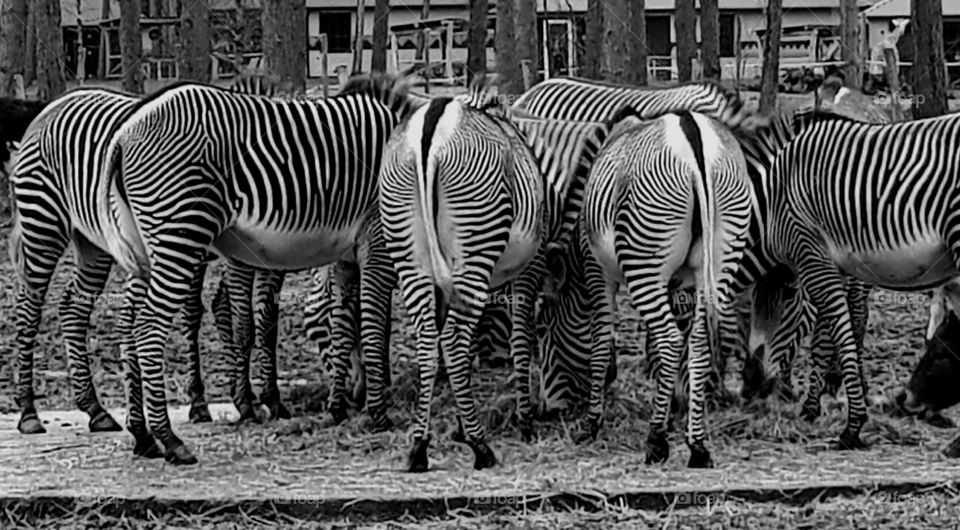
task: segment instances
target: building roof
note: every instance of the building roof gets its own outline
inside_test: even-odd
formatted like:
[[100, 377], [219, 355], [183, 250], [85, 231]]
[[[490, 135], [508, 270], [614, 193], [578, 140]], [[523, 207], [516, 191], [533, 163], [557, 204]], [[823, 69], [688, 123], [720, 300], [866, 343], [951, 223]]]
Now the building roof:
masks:
[[[868, 9], [863, 13], [869, 18], [902, 18], [910, 17], [911, 13], [911, 0], [880, 0], [875, 2], [873, 7]], [[947, 0], [942, 3], [943, 16], [960, 16], [960, 2]]]

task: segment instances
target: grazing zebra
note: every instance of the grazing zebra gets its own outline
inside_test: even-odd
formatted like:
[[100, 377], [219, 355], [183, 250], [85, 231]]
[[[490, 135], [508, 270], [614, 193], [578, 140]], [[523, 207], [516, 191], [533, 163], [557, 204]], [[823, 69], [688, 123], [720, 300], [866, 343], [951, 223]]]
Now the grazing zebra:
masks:
[[[136, 347], [129, 350], [129, 377], [130, 432], [135, 436], [135, 454], [161, 455], [174, 464], [190, 464], [198, 461], [170, 426], [164, 395], [163, 351], [170, 318], [184, 303], [191, 279], [208, 248], [214, 247], [219, 254], [262, 269], [293, 270], [330, 264], [354, 252], [360, 261], [372, 261], [377, 249], [357, 243], [377, 230], [376, 186], [383, 145], [395, 125], [411, 110], [404, 84], [389, 76], [354, 77], [337, 97], [314, 101], [279, 101], [230, 93], [213, 87], [191, 84], [174, 85], [143, 100], [112, 138], [97, 199], [102, 219], [112, 219], [106, 240], [112, 256], [135, 277], [130, 289], [146, 293], [141, 306], [135, 308]], [[382, 332], [377, 345], [364, 336], [364, 348], [384, 348]], [[369, 281], [361, 279], [361, 304], [365, 306]], [[360, 318], [370, 321], [383, 311], [363, 311]], [[362, 332], [365, 326], [382, 329], [382, 322], [361, 323]]]
[[745, 246], [751, 214], [752, 192], [743, 153], [724, 123], [693, 113], [668, 114], [655, 120], [644, 121], [629, 110], [600, 153], [588, 178], [583, 207], [581, 244], [590, 248], [585, 274], [595, 312], [591, 327], [594, 344], [591, 360], [592, 388], [587, 422], [590, 436], [596, 436], [603, 417], [603, 381], [612, 357], [614, 296], [618, 282], [626, 283], [634, 307], [646, 323], [650, 343], [658, 358], [657, 387], [647, 444], [647, 463], [665, 462], [670, 451], [666, 433], [671, 398], [680, 366], [685, 341], [672, 313], [670, 290], [695, 284], [697, 294], [687, 360], [690, 382], [687, 442], [691, 452], [689, 467], [712, 467], [702, 420], [710, 361], [708, 342], [715, 351], [720, 317], [730, 309], [729, 285]]
[[[102, 161], [109, 135], [130, 113], [139, 100], [138, 96], [101, 89], [78, 89], [52, 102], [48, 110], [26, 132], [11, 179], [14, 213], [14, 227], [11, 234], [10, 247], [20, 286], [16, 314], [18, 357], [17, 400], [22, 412], [18, 427], [22, 434], [41, 433], [45, 430], [37, 415], [32, 380], [35, 343], [42, 306], [52, 274], [70, 242], [74, 244], [77, 265], [60, 305], [60, 321], [73, 390], [78, 408], [90, 416], [89, 428], [92, 432], [121, 430], [119, 426], [100, 404], [93, 384], [86, 349], [86, 336], [94, 301], [103, 291], [113, 260], [102, 251], [103, 239], [93, 198], [101, 173]], [[184, 308], [184, 324], [189, 353], [190, 377], [187, 390], [191, 400], [189, 415], [192, 422], [212, 421], [206, 402], [199, 355], [199, 336], [202, 314], [201, 291], [205, 262], [194, 279], [194, 288]], [[255, 88], [237, 83], [231, 90], [248, 91]], [[220, 310], [229, 318], [229, 307], [221, 306]], [[16, 115], [26, 118], [22, 109]]]
[[[741, 135], [745, 148], [770, 162], [754, 175], [767, 223], [762, 242], [764, 259], [750, 265], [756, 269], [767, 269], [780, 262], [793, 268], [818, 311], [817, 335], [829, 337], [838, 348], [848, 402], [848, 422], [838, 441], [841, 448], [863, 447], [859, 433], [867, 417], [858, 349], [851, 325], [849, 305], [843, 289], [843, 273], [869, 284], [902, 290], [918, 290], [956, 282], [960, 269], [960, 227], [956, 219], [960, 171], [954, 154], [960, 129], [960, 116], [952, 115], [889, 125], [864, 124], [833, 114], [805, 111], [781, 116], [754, 135]], [[953, 304], [960, 303], [957, 289], [945, 289]], [[749, 283], [750, 274], [740, 274], [739, 286]]]
[[[562, 118], [587, 121], [609, 120], [621, 108], [630, 107], [645, 118], [652, 118], [667, 112], [688, 110], [713, 116], [723, 120], [732, 102], [738, 100], [716, 84], [697, 83], [659, 90], [643, 89], [569, 78], [555, 78], [536, 85], [522, 95], [512, 108], [544, 118]], [[589, 375], [585, 368], [589, 363], [590, 335], [582, 331], [589, 329], [589, 315], [584, 312], [585, 299], [580, 297], [590, 291], [580, 282], [582, 275], [567, 273], [558, 289], [561, 294], [541, 317], [541, 335], [544, 354], [540, 393], [542, 407], [547, 411], [565, 409], [589, 389]], [[793, 357], [793, 350], [784, 346], [799, 343], [802, 300], [790, 298], [779, 301], [772, 313], [783, 317], [781, 328], [754, 336], [751, 352], [759, 351], [762, 357], [779, 366], [786, 366]], [[744, 358], [753, 360], [753, 355], [746, 355], [749, 327], [724, 333], [724, 352], [733, 353], [733, 360]], [[861, 108], [851, 108], [839, 99], [850, 91], [826, 85], [818, 93], [821, 104], [836, 106], [846, 113], [861, 116], [865, 111]], [[745, 384], [741, 391], [747, 395], [758, 392], [764, 377], [762, 368], [755, 367], [756, 388]], [[866, 294], [861, 290], [852, 292], [864, 311], [856, 320], [866, 326]], [[576, 263], [580, 256], [567, 255], [557, 262], [581, 271], [583, 263]], [[675, 304], [679, 319], [689, 318], [690, 304]], [[742, 299], [738, 311], [749, 316], [749, 299]], [[677, 390], [681, 394], [687, 386], [687, 374], [683, 371]], [[728, 378], [735, 378], [737, 363], [731, 363], [725, 371]], [[725, 357], [716, 358], [718, 371], [724, 372]], [[880, 119], [871, 112], [863, 118]]]

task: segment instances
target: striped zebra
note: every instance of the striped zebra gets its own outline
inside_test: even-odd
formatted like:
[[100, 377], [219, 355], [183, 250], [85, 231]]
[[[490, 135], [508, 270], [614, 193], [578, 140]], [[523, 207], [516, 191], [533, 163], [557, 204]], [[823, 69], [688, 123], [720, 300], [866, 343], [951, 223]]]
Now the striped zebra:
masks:
[[[180, 84], [161, 91], [142, 101], [111, 139], [97, 200], [102, 218], [112, 220], [106, 240], [110, 253], [133, 278], [130, 289], [144, 298], [136, 297], [136, 346], [127, 352], [140, 369], [129, 371], [129, 429], [136, 439], [135, 449], [152, 448], [174, 464], [195, 464], [197, 459], [172, 429], [166, 409], [162, 351], [169, 332], [169, 321], [185, 302], [191, 278], [210, 246], [222, 255], [262, 269], [293, 270], [330, 264], [354, 253], [363, 261], [389, 264], [389, 257], [374, 258], [376, 246], [365, 247], [363, 238], [379, 231], [375, 205], [377, 180], [383, 145], [398, 122], [411, 111], [404, 84], [391, 76], [354, 77], [337, 97], [315, 101], [281, 101], [235, 94], [206, 85]], [[363, 348], [384, 349], [382, 322], [366, 322], [384, 311], [361, 311], [362, 327], [382, 330], [370, 337], [364, 334]], [[361, 305], [366, 306], [365, 291], [376, 288], [361, 278]]]
[[[645, 118], [653, 118], [668, 112], [688, 110], [713, 116], [723, 120], [732, 101], [739, 101], [728, 91], [711, 83], [697, 83], [659, 90], [642, 89], [572, 78], [555, 78], [536, 85], [522, 95], [512, 108], [544, 118], [601, 121], [610, 119], [622, 108], [629, 107]], [[546, 412], [565, 409], [586, 393], [590, 385], [589, 366], [590, 335], [581, 332], [589, 328], [589, 316], [584, 310], [585, 299], [576, 297], [590, 292], [584, 284], [576, 285], [579, 275], [567, 273], [555, 304], [550, 304], [541, 321], [541, 336], [544, 351], [540, 393], [542, 409]], [[803, 316], [798, 312], [803, 300], [784, 299], [774, 313], [783, 316], [784, 328], [759, 335], [765, 340], [753, 344], [754, 348], [779, 365], [783, 365], [793, 357], [793, 350], [781, 348], [798, 342], [796, 335], [804, 330], [796, 324]], [[732, 351], [734, 360], [753, 357], [745, 355], [750, 331], [748, 327], [725, 333], [725, 344], [722, 349], [728, 356]], [[838, 106], [839, 97], [847, 95], [846, 88], [839, 92], [836, 87], [819, 91], [820, 101]], [[726, 357], [717, 358], [717, 372], [725, 372], [728, 380], [735, 379], [741, 371], [735, 362], [724, 370]], [[567, 256], [557, 261], [580, 271], [583, 265], [575, 263], [580, 256]], [[682, 321], [689, 318], [690, 304], [677, 303], [678, 318]], [[683, 371], [677, 391], [682, 394], [687, 384], [687, 374]], [[739, 312], [748, 316], [750, 309], [746, 299], [741, 301]], [[755, 371], [760, 374], [758, 385], [765, 379], [758, 367]], [[742, 392], [749, 395], [752, 389], [744, 385]], [[770, 342], [774, 345], [763, 349], [764, 342]], [[866, 313], [857, 321], [866, 323]], [[674, 298], [691, 298], [678, 293]]]
[[[74, 90], [50, 104], [49, 110], [29, 128], [19, 151], [16, 165], [11, 177], [14, 217], [10, 247], [20, 286], [16, 312], [17, 338], [17, 400], [22, 412], [18, 428], [23, 435], [46, 432], [37, 415], [32, 381], [35, 344], [42, 305], [54, 270], [70, 242], [74, 245], [76, 266], [60, 305], [61, 326], [73, 391], [78, 408], [90, 416], [89, 428], [92, 432], [121, 430], [119, 426], [100, 404], [92, 380], [86, 349], [86, 336], [94, 301], [102, 292], [114, 261], [102, 251], [103, 240], [93, 199], [101, 174], [102, 160], [110, 134], [130, 113], [139, 100], [138, 96], [96, 88]], [[201, 292], [206, 262], [196, 276], [183, 316], [190, 371], [188, 391], [191, 401], [189, 416], [194, 423], [212, 421], [206, 402], [199, 353], [199, 336], [202, 314]], [[238, 82], [231, 90], [242, 92], [257, 89]], [[241, 417], [253, 416], [251, 405], [246, 413], [241, 409]], [[218, 307], [229, 318], [229, 307]]]
[[512, 297], [510, 347], [517, 376], [518, 405], [515, 419], [525, 440], [533, 436], [529, 382], [530, 353], [535, 341], [532, 317], [544, 270], [544, 255], [550, 246], [566, 244], [563, 234], [571, 230], [576, 217], [567, 212], [578, 181], [582, 181], [604, 137], [582, 123], [538, 120], [512, 114], [475, 86], [469, 94], [452, 98], [438, 98], [412, 116], [396, 133], [388, 146], [380, 192], [385, 235], [399, 275], [401, 292], [417, 333], [417, 355], [420, 376], [416, 423], [408, 462], [410, 471], [427, 470], [430, 406], [441, 352], [458, 408], [459, 428], [454, 439], [472, 447], [476, 470], [495, 465], [497, 459], [485, 441], [484, 430], [479, 422], [471, 387], [469, 346], [491, 290], [506, 287], [505, 294]]
[[[957, 148], [960, 116], [952, 115], [889, 125], [864, 124], [835, 114], [806, 111], [779, 116], [755, 135], [741, 135], [745, 148], [769, 162], [754, 173], [767, 224], [762, 238], [764, 259], [750, 265], [756, 269], [738, 277], [740, 287], [751, 280], [750, 274], [782, 262], [795, 271], [818, 311], [817, 335], [827, 336], [838, 349], [848, 401], [848, 420], [839, 440], [840, 448], [863, 448], [859, 433], [867, 417], [858, 349], [851, 324], [849, 305], [843, 289], [843, 273], [867, 283], [900, 290], [917, 290], [956, 283], [960, 270], [960, 231], [956, 219], [960, 170], [950, 148]], [[944, 289], [953, 304], [960, 303], [957, 288]]]
[[[729, 286], [746, 244], [753, 200], [744, 157], [727, 124], [702, 115], [685, 112], [645, 121], [627, 108], [630, 117], [615, 119], [622, 122], [599, 154], [588, 179], [581, 218], [581, 244], [589, 247], [585, 278], [590, 288], [594, 313], [591, 328], [594, 344], [591, 359], [592, 388], [587, 423], [590, 435], [595, 437], [603, 417], [603, 382], [613, 355], [614, 299], [617, 283], [626, 283], [633, 306], [645, 322], [649, 341], [658, 358], [657, 387], [647, 444], [647, 463], [659, 463], [668, 459], [667, 420], [685, 343], [689, 346], [687, 361], [690, 383], [687, 442], [690, 449], [689, 467], [713, 467], [702, 422], [710, 363], [709, 349], [716, 351], [721, 317], [732, 309]], [[672, 312], [670, 291], [693, 284], [697, 289], [690, 340], [686, 342]]]

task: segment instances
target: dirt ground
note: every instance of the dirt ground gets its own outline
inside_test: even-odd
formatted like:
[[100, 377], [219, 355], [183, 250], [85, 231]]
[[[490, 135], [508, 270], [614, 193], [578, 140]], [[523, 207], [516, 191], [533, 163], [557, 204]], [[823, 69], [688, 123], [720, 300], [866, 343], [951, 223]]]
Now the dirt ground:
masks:
[[[828, 449], [845, 422], [843, 400], [826, 399], [823, 416], [811, 425], [797, 418], [798, 404], [765, 404], [721, 409], [707, 415], [716, 470], [690, 471], [680, 429], [674, 429], [671, 459], [659, 467], [642, 463], [651, 393], [635, 313], [622, 302], [618, 331], [620, 377], [609, 393], [605, 426], [599, 440], [579, 446], [569, 438], [576, 418], [537, 423], [539, 440], [525, 445], [508, 422], [516, 398], [509, 370], [486, 370], [477, 377], [479, 406], [501, 466], [475, 473], [469, 450], [448, 440], [456, 422], [449, 389], [443, 386], [435, 410], [430, 472], [418, 476], [403, 472], [415, 396], [413, 341], [400, 310], [395, 311], [393, 340], [394, 374], [391, 415], [398, 427], [390, 433], [368, 434], [363, 414], [354, 411], [346, 424], [328, 429], [323, 422], [324, 380], [315, 346], [308, 343], [301, 327], [307, 275], [290, 277], [282, 294], [279, 349], [281, 389], [296, 418], [263, 425], [233, 426], [231, 406], [215, 407], [215, 423], [197, 426], [177, 421], [176, 428], [200, 459], [200, 466], [182, 468], [131, 458], [132, 439], [125, 433], [89, 435], [85, 421], [73, 408], [58, 328], [55, 303], [67, 280], [70, 264], [61, 267], [50, 293], [38, 341], [38, 404], [49, 433], [27, 438], [17, 433], [11, 385], [14, 350], [15, 281], [5, 252], [0, 255], [0, 410], [0, 497], [0, 528], [56, 523], [88, 527], [249, 527], [279, 519], [290, 527], [486, 528], [630, 528], [656, 525], [665, 528], [810, 528], [827, 527], [928, 528], [954, 524], [960, 514], [957, 490], [960, 462], [946, 460], [939, 451], [957, 432], [887, 414], [890, 393], [906, 380], [921, 351], [929, 293], [904, 294], [879, 291], [873, 294], [864, 361], [872, 406], [863, 437], [871, 450], [839, 453]], [[94, 315], [90, 345], [98, 391], [108, 407], [123, 408], [122, 372], [114, 330], [118, 285], [113, 281]], [[200, 335], [209, 402], [228, 402], [225, 358], [209, 314]], [[187, 404], [184, 339], [177, 329], [167, 352], [168, 394], [172, 406]], [[216, 269], [207, 279], [204, 298], [208, 306], [219, 273]], [[796, 374], [802, 383], [807, 358], [801, 357]], [[5, 248], [5, 228], [0, 229], [0, 247]]]

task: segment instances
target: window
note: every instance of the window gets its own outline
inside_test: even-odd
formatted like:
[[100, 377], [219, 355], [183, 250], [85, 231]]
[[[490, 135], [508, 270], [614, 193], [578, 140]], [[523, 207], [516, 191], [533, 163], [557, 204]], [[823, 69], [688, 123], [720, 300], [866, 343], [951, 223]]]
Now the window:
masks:
[[653, 56], [670, 56], [672, 47], [671, 36], [671, 18], [668, 16], [648, 16], [646, 20], [648, 55]]
[[719, 18], [719, 51], [720, 57], [736, 57], [735, 26], [735, 15], [731, 14], [721, 14]]
[[[318, 26], [317, 35], [326, 34], [328, 43], [328, 53], [346, 53], [352, 51], [352, 13], [348, 11], [335, 11], [319, 10], [315, 12], [318, 20]], [[310, 49], [320, 50], [319, 38], [315, 42], [311, 42]]]

